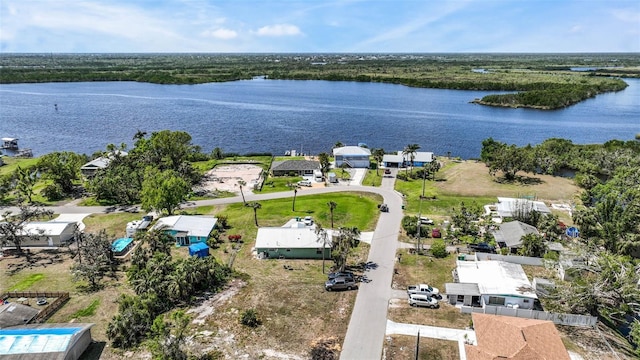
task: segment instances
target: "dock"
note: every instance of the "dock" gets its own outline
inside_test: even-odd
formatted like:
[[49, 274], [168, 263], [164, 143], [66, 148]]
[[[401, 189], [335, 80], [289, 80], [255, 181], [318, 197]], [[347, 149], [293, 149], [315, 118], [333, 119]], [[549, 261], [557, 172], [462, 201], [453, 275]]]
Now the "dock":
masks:
[[28, 148], [19, 148], [18, 143], [18, 138], [10, 138], [0, 138], [0, 150], [7, 150], [15, 153], [14, 157], [27, 158], [33, 157], [32, 149]]

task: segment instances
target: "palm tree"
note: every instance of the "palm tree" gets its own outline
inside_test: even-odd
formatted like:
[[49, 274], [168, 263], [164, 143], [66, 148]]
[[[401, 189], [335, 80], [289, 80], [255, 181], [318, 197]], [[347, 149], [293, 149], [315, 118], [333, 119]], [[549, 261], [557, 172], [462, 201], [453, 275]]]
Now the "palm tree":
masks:
[[322, 242], [322, 269], [323, 275], [325, 272], [325, 251], [328, 238], [328, 234], [326, 230], [318, 223], [316, 223], [316, 227], [315, 232], [319, 241]]
[[374, 149], [372, 153], [373, 157], [376, 162], [377, 166], [376, 167], [376, 175], [379, 176], [379, 168], [384, 156], [384, 149], [382, 148], [378, 148], [380, 149]]
[[336, 205], [338, 204], [333, 201], [329, 201], [327, 204], [329, 208], [330, 212], [331, 224], [331, 228], [334, 228], [334, 209], [338, 206]]
[[257, 210], [261, 208], [261, 204], [257, 202], [253, 202], [248, 205], [248, 206], [252, 207], [254, 212], [254, 219], [256, 227], [259, 227], [258, 223], [257, 214]]
[[440, 163], [437, 161], [435, 157], [433, 157], [431, 162], [429, 171], [433, 174], [433, 181], [435, 181], [435, 177], [436, 173], [440, 170]]
[[408, 155], [410, 159], [411, 165], [412, 169], [413, 168], [415, 156], [418, 149], [419, 151], [420, 147], [418, 144], [408, 144], [403, 151], [403, 155]]
[[294, 185], [293, 187], [294, 193], [292, 209], [293, 212], [295, 212], [295, 205], [296, 197], [298, 189], [297, 186]]
[[246, 183], [244, 180], [239, 180], [238, 183], [242, 197], [243, 201], [243, 203], [246, 207], [247, 204], [243, 193], [243, 186], [247, 184]]

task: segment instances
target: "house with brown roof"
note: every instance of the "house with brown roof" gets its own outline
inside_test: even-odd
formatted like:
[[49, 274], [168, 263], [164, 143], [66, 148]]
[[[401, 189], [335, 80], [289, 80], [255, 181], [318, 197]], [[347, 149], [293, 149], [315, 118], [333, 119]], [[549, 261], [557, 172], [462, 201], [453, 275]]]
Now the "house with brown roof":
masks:
[[476, 345], [465, 345], [466, 360], [512, 359], [517, 360], [570, 360], [569, 355], [553, 322], [541, 320], [473, 313], [472, 315], [473, 325], [476, 335]]

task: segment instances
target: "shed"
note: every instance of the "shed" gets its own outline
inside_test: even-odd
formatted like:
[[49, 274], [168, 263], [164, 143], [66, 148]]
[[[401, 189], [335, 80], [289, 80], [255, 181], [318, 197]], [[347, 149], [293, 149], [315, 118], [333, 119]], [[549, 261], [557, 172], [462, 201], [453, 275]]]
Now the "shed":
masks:
[[481, 294], [477, 283], [445, 283], [445, 289], [449, 303], [452, 305], [481, 306], [480, 298]]
[[58, 247], [66, 244], [72, 240], [77, 226], [77, 222], [53, 221], [47, 222], [31, 222], [24, 225], [22, 233], [20, 236], [22, 237], [21, 246], [26, 247]]
[[200, 258], [209, 256], [209, 247], [204, 243], [200, 242], [200, 243], [191, 244], [189, 247], [189, 255], [192, 256], [196, 256]]

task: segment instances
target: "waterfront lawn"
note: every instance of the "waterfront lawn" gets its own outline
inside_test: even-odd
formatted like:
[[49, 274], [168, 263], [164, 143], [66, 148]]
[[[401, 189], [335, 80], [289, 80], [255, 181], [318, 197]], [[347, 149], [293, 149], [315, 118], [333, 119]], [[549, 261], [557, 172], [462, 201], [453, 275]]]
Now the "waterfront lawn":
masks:
[[39, 160], [39, 158], [18, 158], [6, 156], [3, 156], [2, 159], [5, 165], [0, 166], [0, 176], [10, 174], [14, 172], [19, 165], [22, 169], [23, 168], [35, 166]]
[[378, 174], [376, 174], [376, 170], [367, 170], [367, 172], [362, 182], [362, 185], [367, 186], [373, 186], [378, 187], [381, 185], [383, 173], [384, 169], [380, 169]]

